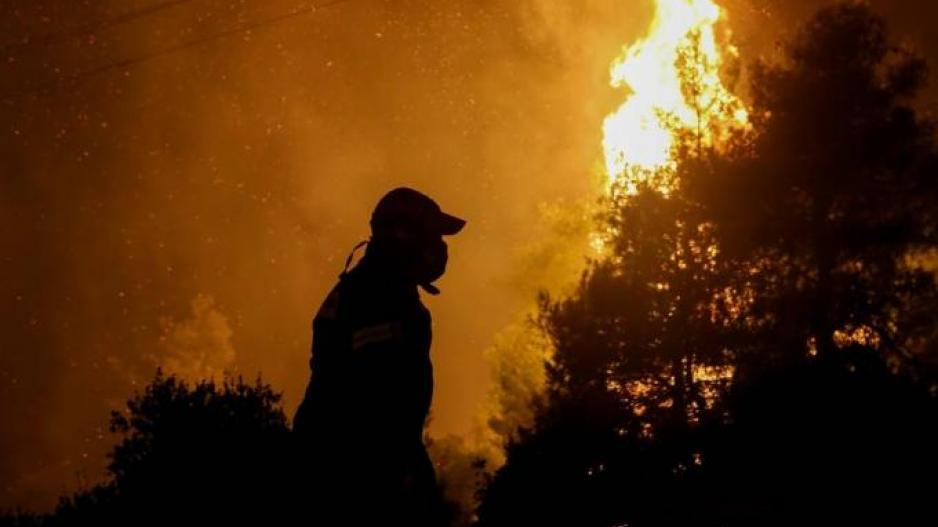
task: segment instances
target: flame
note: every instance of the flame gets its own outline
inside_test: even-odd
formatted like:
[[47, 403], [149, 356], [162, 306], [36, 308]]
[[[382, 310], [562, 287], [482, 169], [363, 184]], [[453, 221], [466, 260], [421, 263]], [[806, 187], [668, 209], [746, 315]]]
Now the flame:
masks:
[[[661, 191], [667, 192], [674, 182], [667, 177], [662, 179], [660, 175], [672, 173], [676, 167], [674, 155], [678, 131], [695, 133], [700, 145], [712, 146], [718, 140], [721, 128], [747, 126], [749, 116], [744, 104], [724, 86], [720, 73], [725, 61], [714, 29], [724, 12], [713, 0], [656, 0], [656, 13], [649, 35], [627, 48], [611, 65], [611, 85], [616, 88], [626, 88], [631, 92], [626, 101], [604, 121], [603, 146], [609, 187], [621, 182], [624, 191], [632, 195], [641, 181], [650, 182]], [[735, 58], [739, 53], [730, 45], [726, 51]]]
[[[728, 46], [722, 53], [714, 30], [724, 14], [712, 0], [656, 0], [657, 10], [653, 25], [645, 38], [624, 49], [622, 55], [611, 64], [612, 87], [629, 89], [629, 96], [619, 109], [605, 119], [603, 143], [609, 191], [616, 182], [625, 182], [625, 190], [633, 194], [639, 182], [656, 172], [673, 172], [676, 167], [674, 149], [680, 129], [699, 133], [701, 144], [714, 145], [719, 138], [721, 128], [747, 126], [749, 115], [741, 101], [725, 87], [720, 77], [720, 70], [724, 65], [723, 52], [736, 57], [738, 51]], [[554, 352], [552, 343], [545, 339], [538, 326], [527, 323], [532, 312], [522, 312], [519, 321], [504, 329], [488, 353], [498, 379], [511, 379], [492, 392], [493, 402], [485, 415], [485, 422], [511, 430], [533, 419], [526, 401], [544, 390], [544, 364]], [[712, 385], [730, 380], [733, 374], [732, 367], [695, 365], [694, 377], [710, 400], [715, 397]], [[549, 289], [565, 297], [577, 285], [582, 269], [578, 266], [573, 273], [552, 275]], [[593, 230], [587, 233], [591, 258], [606, 255], [609, 232]], [[652, 382], [635, 381], [627, 385], [612, 383], [606, 386], [613, 391], [629, 392], [632, 398], [652, 389]], [[579, 252], [581, 246], [570, 242], [574, 238], [559, 238], [561, 245], [544, 244], [552, 253], [563, 247]], [[716, 259], [716, 248], [706, 248], [700, 258]], [[500, 454], [488, 467], [495, 470], [503, 460]], [[687, 79], [692, 79], [696, 89], [688, 96]], [[497, 435], [495, 449], [501, 448], [505, 436]], [[570, 262], [583, 262], [577, 252]], [[646, 424], [642, 433], [651, 434], [650, 425]], [[669, 284], [661, 283], [654, 286], [666, 288]], [[661, 190], [667, 191], [669, 187], [663, 183]], [[689, 53], [694, 60], [686, 60]]]

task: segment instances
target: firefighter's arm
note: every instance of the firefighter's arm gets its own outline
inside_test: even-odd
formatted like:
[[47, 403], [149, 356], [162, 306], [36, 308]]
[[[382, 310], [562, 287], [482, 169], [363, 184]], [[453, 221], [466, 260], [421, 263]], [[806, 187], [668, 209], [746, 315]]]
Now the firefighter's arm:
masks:
[[415, 416], [421, 413], [418, 381], [423, 363], [420, 357], [424, 351], [418, 348], [413, 335], [413, 329], [403, 320], [391, 320], [358, 327], [351, 335], [351, 352], [354, 359], [362, 417], [378, 427], [382, 435], [392, 441], [405, 441], [415, 433], [419, 436], [422, 423], [415, 423]]

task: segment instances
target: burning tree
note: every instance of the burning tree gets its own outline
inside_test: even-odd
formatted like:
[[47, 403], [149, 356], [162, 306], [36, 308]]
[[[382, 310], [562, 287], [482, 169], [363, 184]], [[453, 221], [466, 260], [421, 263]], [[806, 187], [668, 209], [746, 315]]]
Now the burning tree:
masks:
[[851, 345], [872, 349], [898, 360], [919, 354], [921, 330], [934, 327], [935, 319], [920, 319], [922, 304], [934, 306], [935, 287], [931, 272], [919, 265], [909, 265], [912, 256], [933, 250], [937, 241], [938, 158], [934, 148], [934, 125], [915, 113], [911, 103], [925, 81], [925, 61], [888, 42], [883, 22], [862, 5], [845, 4], [821, 11], [786, 47], [782, 61], [757, 63], [753, 70], [753, 121], [758, 131], [745, 156], [705, 176], [688, 180], [688, 196], [706, 206], [709, 217], [720, 226], [720, 247], [732, 257], [745, 259], [752, 272], [746, 286], [760, 290], [753, 312], [764, 321], [781, 354], [831, 353]]
[[720, 255], [714, 225], [682, 191], [682, 181], [712, 170], [748, 134], [747, 111], [727, 87], [726, 68], [730, 61], [720, 55], [715, 27], [722, 13], [711, 1], [662, 1], [650, 36], [627, 50], [612, 68], [613, 85], [631, 88], [629, 99], [605, 121], [605, 145], [609, 186], [598, 221], [602, 256], [589, 264], [574, 295], [557, 300], [544, 296], [541, 302], [541, 325], [556, 350], [548, 366], [547, 390], [539, 404], [534, 426], [508, 447], [508, 464], [490, 481], [480, 512], [483, 524], [536, 523], [603, 525], [640, 521], [671, 521], [658, 505], [664, 498], [678, 502], [698, 502], [691, 492], [701, 461], [700, 433], [711, 423], [723, 420], [721, 399], [731, 380], [738, 339], [736, 335], [744, 298], [728, 294], [733, 269]]
[[712, 35], [720, 11], [709, 1], [661, 1], [654, 33], [614, 65], [635, 93], [605, 124], [610, 189], [600, 221], [604, 255], [589, 265], [575, 293], [566, 299], [542, 299], [541, 324], [556, 348], [533, 425], [509, 446], [507, 464], [489, 481], [480, 510], [482, 524], [658, 525], [683, 524], [724, 525], [805, 521], [808, 514], [834, 523], [889, 513], [893, 522], [909, 521], [928, 506], [926, 491], [912, 482], [938, 467], [931, 424], [938, 417], [933, 374], [924, 355], [934, 325], [935, 285], [932, 275], [909, 265], [910, 255], [935, 250], [934, 200], [935, 152], [932, 128], [903, 103], [921, 86], [921, 62], [905, 54], [890, 53], [882, 23], [862, 5], [846, 4], [820, 11], [789, 46], [786, 63], [756, 65], [752, 79], [753, 109], [745, 110], [720, 79], [725, 66]]

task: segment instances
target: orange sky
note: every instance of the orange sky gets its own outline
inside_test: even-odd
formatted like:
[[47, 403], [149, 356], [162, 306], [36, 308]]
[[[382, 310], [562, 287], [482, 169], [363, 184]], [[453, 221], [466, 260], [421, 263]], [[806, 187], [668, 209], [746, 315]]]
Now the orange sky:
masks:
[[[539, 205], [590, 198], [597, 189], [602, 120], [623, 98], [608, 86], [608, 66], [623, 46], [643, 33], [650, 19], [651, 1], [625, 0], [353, 0], [124, 67], [107, 66], [291, 11], [305, 3], [293, 0], [189, 0], [108, 28], [94, 24], [161, 1], [14, 0], [5, 4], [0, 84], [0, 506], [50, 506], [57, 494], [100, 479], [104, 453], [114, 441], [106, 430], [106, 417], [161, 364], [192, 374], [228, 369], [252, 377], [259, 372], [285, 394], [285, 407], [290, 415], [306, 382], [311, 318], [354, 243], [366, 236], [369, 210], [384, 191], [402, 184], [416, 186], [470, 223], [451, 243], [450, 274], [440, 282], [443, 295], [426, 300], [434, 315], [436, 384], [432, 429], [435, 434], [467, 433], [489, 386], [483, 353], [497, 332], [531, 301], [539, 281], [549, 278], [518, 256], [546, 235]], [[792, 13], [802, 16], [820, 2], [727, 0], [744, 57], [772, 40], [771, 34], [746, 27], [788, 27]], [[931, 17], [883, 1], [902, 33], [929, 50], [937, 47], [915, 23]], [[103, 72], [73, 82], [70, 75], [104, 66]]]

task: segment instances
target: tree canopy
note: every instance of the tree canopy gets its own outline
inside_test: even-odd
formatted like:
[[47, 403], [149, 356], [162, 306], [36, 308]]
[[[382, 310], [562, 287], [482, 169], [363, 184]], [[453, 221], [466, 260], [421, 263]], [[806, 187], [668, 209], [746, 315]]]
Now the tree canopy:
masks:
[[[861, 3], [843, 3], [821, 10], [784, 46], [782, 58], [755, 63], [750, 74], [752, 128], [734, 131], [720, 144], [706, 145], [693, 133], [682, 134], [671, 173], [648, 181], [673, 180], [666, 192], [652, 184], [634, 192], [613, 192], [602, 221], [606, 253], [589, 265], [575, 293], [564, 299], [543, 298], [540, 323], [556, 349], [534, 423], [509, 444], [507, 461], [481, 493], [480, 524], [659, 525], [768, 525], [822, 520], [839, 524], [874, 518], [907, 525], [928, 512], [933, 484], [921, 483], [938, 465], [934, 426], [938, 413], [934, 359], [935, 275], [923, 264], [936, 249], [935, 194], [938, 172], [933, 124], [913, 110], [914, 97], [924, 84], [924, 61], [890, 42], [884, 23]], [[684, 94], [695, 94], [691, 67]]]

